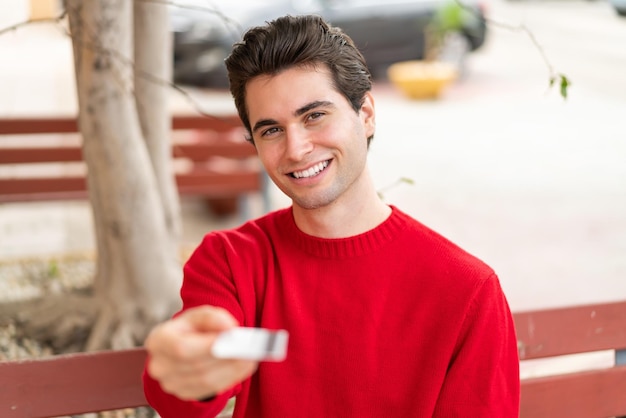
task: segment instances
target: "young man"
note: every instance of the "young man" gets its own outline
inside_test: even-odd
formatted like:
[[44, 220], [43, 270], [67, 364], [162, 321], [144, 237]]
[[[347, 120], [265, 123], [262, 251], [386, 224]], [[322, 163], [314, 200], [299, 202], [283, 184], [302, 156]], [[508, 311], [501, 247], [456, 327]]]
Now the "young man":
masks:
[[[378, 197], [367, 168], [367, 149], [376, 127], [370, 75], [363, 58], [347, 35], [315, 16], [279, 18], [265, 26], [249, 30], [227, 60], [232, 93], [241, 118], [271, 179], [293, 202], [292, 206], [269, 214], [233, 230], [209, 233], [185, 265], [182, 291], [183, 309], [175, 318], [155, 328], [146, 341], [149, 357], [144, 375], [145, 396], [162, 417], [215, 417], [231, 396], [236, 396], [234, 417], [388, 417], [518, 417], [519, 396], [518, 358], [514, 327], [507, 302], [494, 272], [485, 264], [393, 206], [385, 205]], [[218, 334], [235, 326], [287, 329], [290, 335], [287, 359], [281, 363], [215, 358], [211, 349]]]

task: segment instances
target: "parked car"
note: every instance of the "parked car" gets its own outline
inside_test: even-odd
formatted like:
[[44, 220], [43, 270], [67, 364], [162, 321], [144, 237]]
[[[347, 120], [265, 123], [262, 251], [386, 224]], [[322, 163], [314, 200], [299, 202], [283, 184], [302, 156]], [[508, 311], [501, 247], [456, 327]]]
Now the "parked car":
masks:
[[609, 0], [609, 1], [617, 13], [617, 14], [621, 16], [626, 17], [626, 0]]
[[[424, 58], [424, 29], [445, 0], [388, 0], [383, 2], [379, 0], [231, 0], [222, 3], [215, 9], [206, 6], [206, 1], [187, 2], [187, 7], [171, 6], [171, 23], [174, 36], [174, 81], [178, 83], [223, 88], [228, 86], [224, 60], [230, 52], [232, 46], [247, 29], [286, 14], [294, 15], [312, 13], [320, 15], [349, 34], [363, 53], [374, 76], [383, 75], [388, 65], [399, 61]], [[465, 6], [462, 10], [462, 27], [460, 31], [467, 42], [467, 50], [475, 50], [485, 42], [486, 30], [483, 8], [479, 0], [461, 0]]]

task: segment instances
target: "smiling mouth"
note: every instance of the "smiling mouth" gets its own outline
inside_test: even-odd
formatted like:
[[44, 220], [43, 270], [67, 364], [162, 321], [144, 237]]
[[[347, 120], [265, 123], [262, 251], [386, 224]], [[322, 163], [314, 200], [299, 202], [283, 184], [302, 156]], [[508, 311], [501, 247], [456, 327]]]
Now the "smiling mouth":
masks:
[[297, 179], [313, 177], [317, 175], [329, 166], [330, 160], [325, 161], [321, 162], [306, 170], [290, 172], [290, 176]]

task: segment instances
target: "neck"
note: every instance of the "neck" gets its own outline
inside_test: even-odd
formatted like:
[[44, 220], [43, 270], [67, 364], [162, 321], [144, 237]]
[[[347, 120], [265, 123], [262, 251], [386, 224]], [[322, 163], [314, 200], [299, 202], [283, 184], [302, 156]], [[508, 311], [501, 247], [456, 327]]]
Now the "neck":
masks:
[[293, 213], [296, 224], [301, 231], [310, 235], [322, 238], [343, 238], [357, 235], [373, 229], [387, 219], [391, 212], [391, 208], [382, 202], [377, 193], [367, 171], [366, 171], [360, 180], [361, 186], [354, 187], [331, 204], [315, 209], [306, 209], [296, 205], [293, 206]]

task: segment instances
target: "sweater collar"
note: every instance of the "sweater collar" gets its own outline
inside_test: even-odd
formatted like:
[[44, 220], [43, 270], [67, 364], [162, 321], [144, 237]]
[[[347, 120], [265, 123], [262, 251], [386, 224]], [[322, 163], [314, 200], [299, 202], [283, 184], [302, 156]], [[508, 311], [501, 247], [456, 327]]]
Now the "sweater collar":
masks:
[[291, 243], [301, 250], [313, 256], [325, 258], [349, 258], [369, 254], [386, 245], [406, 226], [406, 215], [390, 204], [392, 210], [390, 216], [378, 226], [368, 231], [351, 237], [331, 239], [312, 236], [301, 231], [296, 225], [291, 207], [283, 211], [284, 219], [279, 220], [279, 226], [283, 226]]

